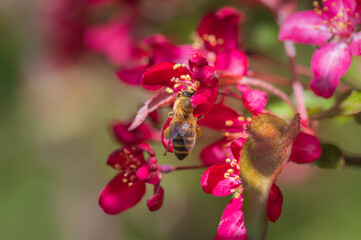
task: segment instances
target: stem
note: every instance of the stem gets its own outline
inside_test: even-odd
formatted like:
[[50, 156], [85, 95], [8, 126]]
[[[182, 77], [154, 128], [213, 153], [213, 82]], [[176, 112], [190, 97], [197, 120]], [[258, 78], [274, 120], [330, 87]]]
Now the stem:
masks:
[[179, 166], [175, 167], [175, 170], [183, 170], [196, 169], [208, 167], [205, 165], [196, 165], [194, 166]]
[[304, 127], [308, 128], [309, 120], [308, 121], [308, 116], [306, 108], [304, 101], [303, 92], [303, 87], [299, 81], [296, 69], [296, 62], [295, 58], [296, 52], [293, 42], [287, 40], [284, 43], [285, 50], [287, 55], [289, 59], [292, 76], [292, 85], [293, 89], [296, 99], [297, 105], [297, 109], [300, 114], [301, 118], [301, 123]]
[[354, 166], [361, 167], [361, 157], [348, 156], [344, 156], [345, 164], [347, 166]]

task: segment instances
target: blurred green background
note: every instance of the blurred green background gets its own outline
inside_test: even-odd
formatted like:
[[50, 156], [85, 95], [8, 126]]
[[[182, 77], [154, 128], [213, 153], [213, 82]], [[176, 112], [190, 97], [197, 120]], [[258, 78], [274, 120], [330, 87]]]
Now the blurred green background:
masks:
[[[108, 128], [109, 122], [115, 118], [129, 120], [149, 94], [136, 88], [127, 86], [117, 80], [112, 67], [102, 59], [93, 55], [59, 68], [49, 66], [46, 56], [50, 56], [43, 47], [43, 30], [39, 24], [42, 20], [39, 9], [47, 5], [47, 1], [4, 0], [0, 4], [0, 111], [0, 143], [1, 148], [0, 175], [0, 239], [55, 240], [77, 240], [120, 239], [125, 240], [148, 239], [212, 239], [215, 235], [218, 223], [223, 210], [230, 198], [217, 198], [203, 193], [199, 183], [200, 177], [204, 170], [182, 171], [163, 176], [162, 184], [165, 190], [165, 203], [159, 211], [151, 213], [147, 210], [145, 200], [154, 189], [149, 188], [145, 197], [135, 208], [116, 216], [105, 215], [97, 204], [99, 192], [116, 173], [104, 164], [108, 154], [118, 146], [112, 138]], [[283, 213], [275, 224], [269, 224], [268, 239], [335, 239], [352, 240], [361, 237], [361, 169], [347, 167], [335, 170], [321, 170], [314, 166], [289, 164], [277, 181], [284, 195]], [[283, 45], [277, 41], [278, 28], [269, 12], [262, 8], [241, 7], [248, 17], [244, 27], [244, 41], [247, 49], [281, 61], [285, 60]], [[228, 3], [227, 1], [184, 1], [168, 18], [158, 20], [147, 33], [160, 32], [178, 37], [179, 42], [190, 42], [189, 35], [204, 14]], [[361, 128], [351, 117], [320, 121], [319, 134], [321, 140], [336, 144], [349, 153], [361, 155]], [[351, 69], [346, 76], [347, 83], [360, 87], [360, 59], [355, 58]], [[298, 62], [308, 66], [314, 48], [310, 46], [298, 46]], [[200, 140], [199, 145], [187, 160], [179, 164], [184, 165], [197, 164], [197, 155], [205, 140]], [[164, 151], [160, 145], [155, 144], [160, 163], [178, 164], [172, 157], [166, 158], [160, 153]], [[283, 105], [271, 98], [269, 107], [282, 114], [286, 112]], [[288, 70], [269, 70], [268, 66], [259, 66], [255, 63], [251, 66], [283, 75], [289, 76]], [[308, 100], [309, 107], [323, 105], [317, 100]], [[311, 3], [306, 0], [300, 8], [311, 7]], [[163, 0], [154, 0], [154, 5], [168, 2]], [[310, 78], [301, 78], [306, 84]]]

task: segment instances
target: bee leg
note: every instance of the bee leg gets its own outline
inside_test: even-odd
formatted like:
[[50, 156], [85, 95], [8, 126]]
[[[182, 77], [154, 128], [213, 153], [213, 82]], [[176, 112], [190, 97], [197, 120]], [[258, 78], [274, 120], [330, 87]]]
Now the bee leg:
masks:
[[175, 113], [173, 112], [169, 112], [168, 115], [168, 117], [171, 117], [175, 115]]
[[165, 151], [164, 154], [165, 157], [166, 155], [166, 154], [168, 151], [170, 144], [171, 140], [169, 140]]
[[201, 128], [200, 130], [199, 126], [197, 126], [196, 133], [196, 137], [200, 137], [201, 135]]

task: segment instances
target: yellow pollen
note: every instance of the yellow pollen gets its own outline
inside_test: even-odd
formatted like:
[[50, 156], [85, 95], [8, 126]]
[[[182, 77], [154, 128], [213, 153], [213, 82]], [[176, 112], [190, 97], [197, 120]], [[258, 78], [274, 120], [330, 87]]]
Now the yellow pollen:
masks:
[[235, 189], [232, 189], [230, 190], [232, 194], [233, 193], [237, 190]]
[[230, 163], [231, 161], [230, 157], [229, 159], [228, 157], [225, 161], [227, 162], [225, 163]]
[[246, 119], [248, 122], [252, 121], [252, 118], [251, 117], [247, 117]]
[[319, 2], [315, 1], [313, 1], [313, 6], [315, 7], [319, 7]]
[[129, 185], [128, 186], [130, 187], [134, 184], [131, 182], [127, 184]]
[[347, 8], [346, 11], [349, 12], [351, 11], [350, 8]]
[[131, 153], [130, 152], [128, 149], [124, 149], [124, 153], [127, 154]]
[[228, 152], [226, 152], [225, 155], [227, 157], [229, 157], [231, 154]]
[[178, 63], [174, 65], [173, 68], [175, 70], [179, 68], [180, 67], [182, 66]]
[[330, 33], [333, 33], [333, 28], [330, 28], [329, 32], [330, 30]]
[[229, 173], [225, 173], [224, 176], [224, 178], [228, 179], [230, 176], [230, 174]]
[[328, 23], [326, 19], [325, 21], [324, 19], [323, 24], [327, 25]]
[[328, 11], [329, 9], [326, 5], [324, 8], [323, 6], [323, 11]]
[[360, 16], [360, 14], [359, 13], [355, 13], [355, 15], [358, 19]]
[[234, 196], [237, 200], [240, 196], [240, 193], [238, 192], [237, 191], [234, 195]]
[[226, 126], [229, 127], [233, 125], [235, 123], [231, 120], [227, 120], [225, 123]]
[[316, 25], [315, 24], [314, 29], [318, 30], [320, 28]]
[[218, 44], [221, 45], [225, 42], [224, 41], [222, 38], [219, 38], [217, 41]]
[[133, 181], [137, 178], [135, 177], [137, 176], [133, 175], [130, 177], [130, 181]]
[[226, 171], [230, 174], [234, 173], [234, 169], [229, 169]]
[[130, 165], [131, 170], [132, 169], [136, 169], [137, 168], [136, 165], [132, 165], [134, 164]]
[[165, 91], [167, 91], [165, 92], [172, 94], [170, 93], [174, 93], [174, 92], [171, 88], [167, 87]]
[[245, 118], [243, 116], [239, 116], [238, 119], [240, 121], [245, 121]]
[[332, 7], [335, 7], [336, 5], [336, 3], [334, 1], [332, 4]]
[[238, 171], [240, 168], [240, 166], [238, 164], [237, 167]]
[[180, 78], [181, 79], [185, 80], [186, 79], [186, 75], [181, 75]]
[[134, 157], [131, 153], [129, 156], [130, 160], [131, 159]]
[[217, 45], [217, 41], [215, 36], [213, 35], [209, 35], [208, 38], [209, 39], [207, 39], [211, 46], [216, 46]]
[[342, 18], [342, 13], [340, 11], [337, 15], [338, 18]]
[[225, 136], [227, 137], [231, 135], [230, 134], [229, 132], [225, 132], [224, 135]]
[[234, 178], [236, 181], [240, 180], [240, 177], [239, 176], [235, 176]]
[[124, 178], [122, 179], [123, 183], [127, 183], [128, 181], [128, 179]]
[[231, 165], [230, 163], [231, 167], [236, 167], [237, 165], [238, 164], [232, 161]]
[[114, 167], [115, 169], [120, 170], [121, 169], [121, 165], [119, 164], [115, 164]]
[[186, 68], [186, 64], [184, 64], [180, 65], [184, 68]]
[[206, 40], [204, 41], [208, 40], [209, 35], [208, 34], [204, 34], [203, 36], [203, 40]]
[[[181, 85], [177, 83], [177, 84], [174, 85], [174, 88], [177, 88]], [[172, 91], [173, 91], [173, 90], [172, 89]]]
[[344, 29], [346, 27], [344, 22], [339, 22], [338, 24], [341, 29]]

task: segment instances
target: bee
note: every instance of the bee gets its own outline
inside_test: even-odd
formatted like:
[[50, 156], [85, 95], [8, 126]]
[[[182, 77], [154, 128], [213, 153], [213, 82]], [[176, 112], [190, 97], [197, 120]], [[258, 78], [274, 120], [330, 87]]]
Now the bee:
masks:
[[175, 155], [179, 160], [183, 160], [190, 152], [195, 145], [196, 137], [199, 137], [201, 133], [199, 126], [198, 128], [197, 120], [198, 118], [193, 116], [193, 109], [191, 106], [190, 100], [194, 93], [194, 91], [188, 89], [178, 94], [175, 102], [173, 107], [173, 111], [168, 115], [172, 117], [168, 127], [164, 131], [164, 138], [169, 140], [165, 155], [168, 150], [171, 141], [172, 141], [173, 149]]

